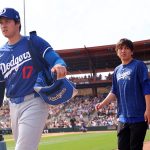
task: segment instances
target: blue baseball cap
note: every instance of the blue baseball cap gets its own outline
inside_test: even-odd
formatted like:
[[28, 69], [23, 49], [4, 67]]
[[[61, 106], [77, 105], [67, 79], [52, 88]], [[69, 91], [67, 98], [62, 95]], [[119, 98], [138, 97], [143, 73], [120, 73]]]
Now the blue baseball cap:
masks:
[[0, 18], [3, 17], [10, 19], [12, 19], [16, 21], [20, 21], [20, 16], [18, 12], [19, 11], [14, 10], [16, 9], [10, 8], [4, 8], [0, 13]]
[[68, 101], [76, 95], [77, 95], [78, 92], [76, 88], [75, 89], [75, 84], [67, 79], [68, 78], [64, 78], [56, 80], [54, 82], [53, 81], [51, 85], [47, 86], [45, 78], [43, 72], [40, 72], [37, 78], [36, 82], [34, 86], [34, 89], [40, 96], [45, 102], [51, 105], [56, 105], [67, 102]]

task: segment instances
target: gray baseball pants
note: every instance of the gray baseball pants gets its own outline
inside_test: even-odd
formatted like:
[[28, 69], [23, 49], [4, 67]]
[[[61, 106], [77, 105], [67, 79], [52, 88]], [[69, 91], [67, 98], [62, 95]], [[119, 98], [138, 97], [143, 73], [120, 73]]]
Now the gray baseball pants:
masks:
[[36, 150], [38, 149], [38, 145], [40, 141], [45, 123], [48, 116], [48, 104], [47, 104], [39, 97], [34, 97], [34, 94], [32, 94], [25, 96], [24, 101], [23, 103], [17, 104], [11, 102], [9, 103], [10, 107], [11, 126], [12, 128], [13, 135], [16, 142], [15, 150]]

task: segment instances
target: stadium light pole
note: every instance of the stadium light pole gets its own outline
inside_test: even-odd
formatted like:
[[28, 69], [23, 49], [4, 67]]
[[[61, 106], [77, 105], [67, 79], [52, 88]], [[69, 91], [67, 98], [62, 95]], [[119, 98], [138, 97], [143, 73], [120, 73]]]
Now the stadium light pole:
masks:
[[23, 9], [24, 13], [23, 11], [24, 21], [24, 35], [26, 35], [26, 9], [25, 0], [23, 0]]

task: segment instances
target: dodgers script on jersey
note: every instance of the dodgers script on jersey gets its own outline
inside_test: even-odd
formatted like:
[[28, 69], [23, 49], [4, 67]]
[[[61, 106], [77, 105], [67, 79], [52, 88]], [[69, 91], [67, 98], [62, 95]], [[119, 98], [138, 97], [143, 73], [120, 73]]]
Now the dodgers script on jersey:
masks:
[[[27, 95], [34, 92], [33, 87], [34, 84], [37, 77], [37, 71], [33, 66], [32, 59], [29, 50], [28, 36], [23, 36], [20, 40], [20, 41], [13, 45], [8, 45], [8, 43], [5, 44], [0, 50], [0, 82], [5, 82], [6, 88], [6, 96], [9, 97], [13, 98], [14, 97], [19, 97]], [[40, 46], [40, 54], [44, 57], [45, 52], [48, 50], [53, 50], [49, 44], [41, 38], [37, 38], [35, 42], [36, 42], [38, 46], [38, 43], [42, 43]], [[22, 46], [23, 44], [23, 48]]]

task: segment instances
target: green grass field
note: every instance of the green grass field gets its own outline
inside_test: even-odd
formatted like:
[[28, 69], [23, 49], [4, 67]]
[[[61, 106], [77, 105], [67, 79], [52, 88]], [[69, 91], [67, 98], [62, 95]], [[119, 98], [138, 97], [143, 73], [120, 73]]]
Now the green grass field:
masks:
[[[40, 142], [39, 146], [39, 150], [115, 150], [117, 146], [117, 142], [116, 131], [111, 131], [113, 132], [91, 132], [75, 134], [62, 135], [54, 136], [43, 136]], [[5, 140], [7, 144], [7, 150], [14, 150], [15, 145], [13, 140], [12, 139], [12, 135], [6, 135], [5, 138]], [[150, 130], [148, 130], [145, 140], [146, 141], [150, 141]]]

